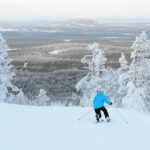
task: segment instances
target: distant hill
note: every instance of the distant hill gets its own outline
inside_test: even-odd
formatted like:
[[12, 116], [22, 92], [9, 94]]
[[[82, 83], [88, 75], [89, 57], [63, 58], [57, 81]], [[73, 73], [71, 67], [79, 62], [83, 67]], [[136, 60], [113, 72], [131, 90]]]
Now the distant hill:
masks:
[[83, 28], [88, 27], [88, 28], [91, 27], [96, 27], [101, 25], [100, 23], [91, 19], [83, 18], [71, 18], [73, 19], [69, 19], [62, 22], [53, 23], [49, 24], [46, 24], [45, 27], [49, 27], [58, 28], [56, 27], [61, 28], [61, 27], [65, 28], [63, 27], [74, 28], [80, 28], [85, 27]]

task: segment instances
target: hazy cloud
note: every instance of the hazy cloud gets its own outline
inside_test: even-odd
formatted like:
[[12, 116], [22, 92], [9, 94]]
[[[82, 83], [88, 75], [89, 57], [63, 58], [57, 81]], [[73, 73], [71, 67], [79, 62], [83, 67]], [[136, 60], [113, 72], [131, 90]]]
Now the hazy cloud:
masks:
[[101, 17], [106, 18], [104, 17], [111, 18], [109, 17], [120, 18], [128, 18], [132, 17], [136, 18], [140, 17], [141, 18], [148, 18], [150, 15], [150, 11], [149, 7], [150, 5], [150, 1], [148, 0], [54, 0], [4, 0], [0, 0], [0, 18], [4, 20], [11, 19], [11, 20], [27, 18], [31, 19], [33, 18], [37, 19], [44, 18], [67, 17]]

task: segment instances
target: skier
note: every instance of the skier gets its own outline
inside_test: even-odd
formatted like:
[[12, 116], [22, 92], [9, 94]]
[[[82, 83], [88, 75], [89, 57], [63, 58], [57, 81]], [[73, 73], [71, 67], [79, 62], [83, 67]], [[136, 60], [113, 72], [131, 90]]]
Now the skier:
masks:
[[104, 103], [105, 101], [108, 105], [112, 105], [112, 102], [109, 101], [106, 96], [104, 96], [102, 92], [99, 90], [98, 91], [98, 92], [93, 101], [95, 111], [96, 115], [96, 118], [97, 122], [102, 121], [104, 120], [101, 120], [101, 112], [102, 110], [104, 114], [107, 122], [111, 121], [110, 120], [109, 115], [106, 108], [104, 107]]

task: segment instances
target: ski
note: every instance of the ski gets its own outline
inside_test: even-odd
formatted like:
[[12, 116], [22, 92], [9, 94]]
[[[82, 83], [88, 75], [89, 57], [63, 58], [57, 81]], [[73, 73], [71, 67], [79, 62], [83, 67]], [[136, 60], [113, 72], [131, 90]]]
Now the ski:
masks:
[[104, 121], [104, 119], [99, 120], [101, 121], [96, 121], [96, 123], [99, 123]]
[[110, 122], [111, 121], [110, 117], [107, 121], [106, 119], [106, 122]]

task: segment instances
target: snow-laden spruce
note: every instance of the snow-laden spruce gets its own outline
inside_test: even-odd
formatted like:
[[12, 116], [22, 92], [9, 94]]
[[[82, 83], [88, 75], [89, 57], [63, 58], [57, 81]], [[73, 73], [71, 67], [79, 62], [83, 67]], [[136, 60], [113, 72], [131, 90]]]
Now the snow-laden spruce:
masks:
[[8, 58], [8, 51], [9, 49], [6, 43], [6, 41], [2, 36], [0, 33], [0, 92], [1, 90], [0, 98], [0, 102], [4, 102], [20, 104], [29, 104], [29, 100], [28, 99], [24, 94], [22, 90], [23, 89], [17, 89], [19, 88], [14, 85], [13, 85], [11, 81], [15, 75], [15, 73], [11, 70], [13, 70], [13, 66], [11, 65], [12, 59]]
[[50, 105], [50, 98], [45, 94], [47, 93], [44, 89], [40, 89], [39, 94], [36, 98], [34, 102], [35, 103], [37, 103], [35, 105], [41, 106], [41, 105], [45, 106]]
[[117, 106], [122, 106], [122, 99], [125, 95], [126, 97], [127, 91], [127, 84], [129, 80], [128, 79], [128, 75], [125, 74], [129, 71], [128, 61], [127, 61], [124, 53], [122, 53], [120, 59], [119, 58], [120, 68], [119, 67], [117, 71], [118, 73], [118, 79], [116, 80], [118, 84], [118, 91], [117, 89], [118, 93], [118, 97], [119, 96], [116, 103], [117, 103]]
[[105, 73], [106, 69], [104, 65], [107, 59], [104, 57], [104, 53], [102, 49], [99, 48], [99, 44], [97, 43], [93, 43], [93, 44], [88, 46], [88, 50], [92, 51], [92, 55], [87, 55], [81, 59], [81, 62], [86, 64], [88, 65], [87, 69], [89, 70], [89, 73], [78, 82], [76, 86], [77, 91], [81, 91], [82, 93], [82, 95], [80, 103], [83, 106], [87, 106], [92, 105], [93, 98], [95, 97], [98, 88], [102, 89], [103, 87], [103, 77]]
[[23, 89], [20, 89], [18, 94], [16, 95], [14, 103], [19, 104], [28, 104], [28, 99], [24, 94], [22, 90]]
[[[13, 73], [12, 70], [12, 64], [11, 66], [12, 59], [6, 57], [8, 57], [8, 47], [5, 40], [4, 39], [0, 33], [0, 93], [1, 91], [0, 96], [0, 100], [1, 102], [8, 101], [13, 101], [14, 99], [14, 97], [12, 93], [13, 92], [19, 91], [18, 90], [18, 88], [11, 83], [11, 81], [15, 75], [14, 71]], [[12, 92], [8, 92], [10, 91], [12, 91]], [[9, 88], [9, 91], [8, 90]]]
[[147, 36], [145, 32], [143, 31], [141, 35], [138, 37], [136, 37], [136, 39], [133, 44], [131, 48], [133, 49], [131, 56], [132, 61], [129, 67], [129, 71], [128, 71], [121, 76], [127, 77], [126, 78], [128, 81], [126, 85], [127, 93], [123, 98], [122, 101], [123, 105], [129, 108], [134, 109], [138, 111], [147, 111], [148, 105], [149, 107], [150, 93], [150, 89], [149, 91], [150, 83], [150, 58], [149, 60], [150, 52], [150, 44], [148, 40], [147, 41]]

